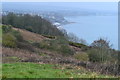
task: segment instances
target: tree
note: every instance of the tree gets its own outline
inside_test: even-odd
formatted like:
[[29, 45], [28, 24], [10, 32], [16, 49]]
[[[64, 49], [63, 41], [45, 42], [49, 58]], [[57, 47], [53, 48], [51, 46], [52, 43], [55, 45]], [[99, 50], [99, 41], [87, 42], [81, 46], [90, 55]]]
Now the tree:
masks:
[[108, 41], [104, 39], [100, 38], [100, 39], [94, 41], [91, 45], [92, 49], [91, 48], [88, 52], [90, 60], [90, 61], [95, 62], [105, 62], [109, 60], [110, 58], [111, 60], [111, 54], [110, 50], [111, 52], [110, 48], [111, 50], [111, 46], [109, 42], [110, 41]]
[[69, 33], [68, 36], [68, 40], [74, 42], [78, 43], [79, 42], [79, 38], [73, 33]]
[[78, 38], [74, 33], [69, 33], [68, 36], [68, 40], [76, 43], [79, 43], [87, 45], [87, 44], [86, 40]]
[[99, 39], [94, 41], [91, 45], [92, 47], [97, 48], [104, 48], [109, 49], [113, 46], [111, 44], [110, 46], [110, 41], [108, 41], [102, 38]]

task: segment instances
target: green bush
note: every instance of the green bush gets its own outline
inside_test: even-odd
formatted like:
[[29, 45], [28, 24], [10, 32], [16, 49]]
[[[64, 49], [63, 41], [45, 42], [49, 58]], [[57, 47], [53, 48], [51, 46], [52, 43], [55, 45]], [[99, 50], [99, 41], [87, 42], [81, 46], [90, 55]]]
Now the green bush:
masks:
[[33, 43], [29, 42], [29, 43], [33, 44], [32, 45], [42, 49], [50, 49], [49, 42], [50, 41], [45, 40], [44, 41], [38, 42], [31, 42]]
[[80, 52], [80, 53], [73, 54], [75, 55], [73, 56], [77, 59], [81, 61], [89, 61], [89, 57], [87, 53]]
[[109, 61], [110, 58], [110, 54], [109, 53], [106, 49], [100, 48], [101, 49], [95, 48], [93, 49], [88, 50], [88, 53], [90, 61], [95, 62], [104, 62]]
[[67, 55], [73, 55], [74, 54], [74, 50], [73, 50], [67, 45], [60, 45], [62, 46], [58, 49], [64, 56], [64, 54]]
[[39, 43], [39, 47], [42, 49], [50, 49], [49, 43], [46, 41]]
[[67, 55], [70, 54], [70, 55], [74, 53], [74, 51], [71, 47], [70, 49], [68, 42], [63, 38], [57, 37], [57, 39], [51, 40], [44, 40], [39, 43], [33, 43], [33, 45], [39, 48], [43, 49], [47, 49], [52, 51], [56, 51], [61, 54]]
[[82, 49], [83, 51], [88, 49], [88, 46], [80, 43], [77, 43], [69, 41], [69, 45], [77, 47]]
[[5, 33], [10, 32], [12, 30], [12, 26], [10, 25], [2, 25], [2, 32]]
[[47, 38], [53, 39], [57, 38], [55, 36], [47, 35], [41, 35]]
[[17, 47], [16, 40], [16, 39], [13, 35], [9, 34], [4, 34], [2, 38], [2, 45], [6, 47], [12, 47], [13, 48]]
[[2, 33], [3, 31], [2, 38], [2, 45], [6, 47], [13, 47], [11, 48], [17, 47], [17, 43], [21, 41], [23, 41], [23, 37], [21, 36], [20, 32], [17, 31], [12, 29], [12, 26], [8, 25], [2, 25]]
[[18, 41], [23, 41], [23, 37], [21, 36], [20, 32], [16, 31], [17, 30], [12, 30], [11, 33], [17, 40]]

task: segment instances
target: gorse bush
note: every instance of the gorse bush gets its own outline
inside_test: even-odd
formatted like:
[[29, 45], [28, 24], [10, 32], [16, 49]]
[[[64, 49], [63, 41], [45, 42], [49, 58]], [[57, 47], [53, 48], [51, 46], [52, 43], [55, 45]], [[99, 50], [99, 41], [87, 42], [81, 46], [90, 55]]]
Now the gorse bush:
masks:
[[77, 59], [81, 61], [89, 61], [89, 57], [87, 53], [83, 52], [78, 53], [74, 54], [74, 57]]
[[43, 36], [51, 39], [55, 39], [56, 37], [55, 36], [47, 35], [41, 35]]
[[17, 47], [17, 43], [21, 41], [23, 41], [23, 39], [20, 33], [20, 32], [17, 31], [12, 29], [12, 26], [8, 25], [2, 25], [2, 32], [3, 30], [2, 39], [2, 45], [6, 47], [10, 47], [14, 48]]
[[2, 25], [2, 31], [3, 33], [7, 33], [11, 31], [12, 30], [12, 26], [10, 25]]
[[15, 36], [13, 37], [16, 37], [17, 41], [23, 41], [23, 37], [21, 36], [20, 32], [16, 31], [17, 30], [12, 30], [10, 33]]
[[81, 50], [85, 51], [86, 50], [90, 48], [88, 46], [81, 43], [77, 43], [69, 41], [69, 45], [77, 47], [82, 49]]
[[62, 53], [64, 54], [62, 55], [73, 55], [74, 54], [74, 50], [72, 49], [67, 45], [61, 45], [61, 46], [58, 50]]
[[10, 47], [13, 48], [17, 47], [16, 40], [16, 39], [13, 35], [9, 34], [3, 34], [2, 40], [3, 38], [2, 43], [2, 45], [6, 47]]

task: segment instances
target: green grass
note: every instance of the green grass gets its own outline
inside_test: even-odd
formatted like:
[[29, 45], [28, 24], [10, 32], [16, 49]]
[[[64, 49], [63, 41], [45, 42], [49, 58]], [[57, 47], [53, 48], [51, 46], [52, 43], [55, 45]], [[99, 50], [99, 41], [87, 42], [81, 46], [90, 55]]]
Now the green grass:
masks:
[[64, 66], [61, 66], [48, 64], [44, 64], [28, 63], [5, 63], [7, 64], [3, 64], [2, 71], [3, 69], [2, 73], [3, 71], [2, 76], [2, 78], [106, 78], [111, 77], [111, 78], [114, 76], [110, 76], [100, 75], [96, 73], [89, 72], [82, 68], [80, 69], [70, 69], [64, 68], [65, 69], [60, 68]]

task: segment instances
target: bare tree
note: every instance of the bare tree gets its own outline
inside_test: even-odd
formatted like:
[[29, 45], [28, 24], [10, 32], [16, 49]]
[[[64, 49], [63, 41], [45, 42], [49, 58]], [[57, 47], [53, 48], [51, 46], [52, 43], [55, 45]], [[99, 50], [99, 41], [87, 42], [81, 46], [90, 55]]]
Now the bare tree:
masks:
[[87, 45], [87, 44], [86, 40], [85, 40], [81, 38], [81, 39], [77, 37], [74, 33], [69, 33], [68, 36], [68, 40], [76, 43], [81, 43]]
[[104, 39], [100, 38], [100, 39], [94, 41], [91, 45], [92, 49], [89, 51], [89, 55], [91, 60], [92, 61], [105, 62], [111, 59], [111, 49], [110, 51], [111, 47], [110, 42]]

